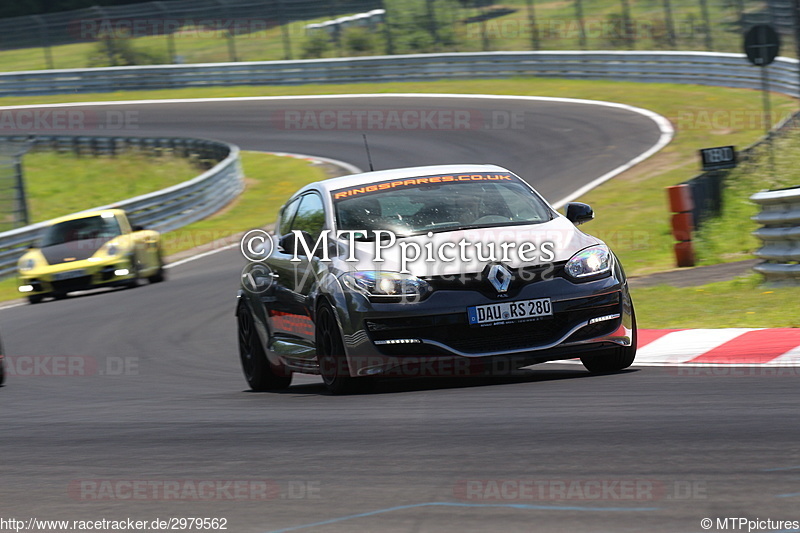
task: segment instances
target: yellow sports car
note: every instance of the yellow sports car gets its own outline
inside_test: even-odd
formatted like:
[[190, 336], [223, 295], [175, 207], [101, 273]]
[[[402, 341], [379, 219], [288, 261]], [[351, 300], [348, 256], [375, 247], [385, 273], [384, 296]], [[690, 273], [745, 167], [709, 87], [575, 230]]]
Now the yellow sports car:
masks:
[[27, 296], [31, 303], [39, 303], [46, 295], [59, 299], [65, 297], [69, 292], [100, 287], [124, 286], [135, 287], [141, 278], [146, 278], [152, 283], [163, 281], [165, 276], [159, 232], [131, 225], [124, 211], [119, 208], [71, 215], [54, 220], [44, 231], [36, 247], [30, 248], [18, 261], [19, 291]]

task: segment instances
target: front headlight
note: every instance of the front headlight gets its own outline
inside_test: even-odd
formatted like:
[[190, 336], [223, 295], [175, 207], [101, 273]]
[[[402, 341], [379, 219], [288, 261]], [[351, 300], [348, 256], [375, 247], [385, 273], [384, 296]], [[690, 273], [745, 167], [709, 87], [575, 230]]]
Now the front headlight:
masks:
[[611, 268], [611, 253], [607, 246], [603, 245], [595, 245], [582, 250], [572, 256], [565, 266], [566, 273], [571, 277], [579, 280], [585, 278], [603, 275], [609, 272]]
[[35, 261], [31, 257], [26, 259], [22, 259], [19, 263], [18, 267], [20, 272], [26, 272], [32, 270], [35, 266]]
[[94, 257], [98, 259], [102, 259], [105, 257], [117, 257], [125, 254], [128, 250], [128, 246], [126, 242], [122, 242], [118, 239], [116, 240], [107, 242], [95, 253]]
[[430, 285], [425, 281], [412, 275], [395, 272], [377, 271], [359, 271], [344, 274], [340, 277], [344, 285], [350, 289], [358, 291], [372, 298], [398, 298], [411, 301], [417, 301], [427, 295], [430, 291]]

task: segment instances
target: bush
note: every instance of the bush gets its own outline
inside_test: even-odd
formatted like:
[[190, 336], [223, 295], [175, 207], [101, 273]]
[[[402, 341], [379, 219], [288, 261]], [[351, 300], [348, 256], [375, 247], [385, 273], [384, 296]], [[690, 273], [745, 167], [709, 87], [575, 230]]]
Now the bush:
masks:
[[124, 32], [115, 33], [103, 33], [89, 54], [88, 63], [90, 67], [124, 66], [169, 63], [165, 54], [161, 55], [136, 49], [128, 33]]
[[345, 50], [352, 55], [365, 55], [373, 52], [376, 47], [375, 38], [371, 32], [364, 28], [357, 27], [353, 27], [343, 31], [342, 39]]
[[457, 47], [459, 42], [451, 15], [458, 9], [458, 4], [453, 0], [434, 0], [430, 3], [426, 0], [386, 0], [387, 19], [396, 47], [395, 53], [419, 53], [440, 51], [444, 49]]
[[331, 49], [331, 43], [328, 36], [325, 32], [317, 30], [319, 31], [313, 31], [304, 41], [301, 48], [301, 57], [305, 59], [322, 57]]

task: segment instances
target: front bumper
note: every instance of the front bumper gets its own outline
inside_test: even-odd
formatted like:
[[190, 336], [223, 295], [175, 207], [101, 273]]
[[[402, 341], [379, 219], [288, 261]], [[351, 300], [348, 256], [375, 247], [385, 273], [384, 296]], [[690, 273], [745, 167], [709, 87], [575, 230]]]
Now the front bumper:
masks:
[[131, 262], [127, 257], [114, 257], [97, 261], [83, 261], [72, 263], [63, 263], [27, 272], [18, 272], [18, 285], [20, 294], [24, 296], [32, 295], [45, 296], [53, 294], [64, 294], [75, 291], [84, 290], [100, 287], [109, 287], [127, 284], [135, 275]]
[[359, 294], [347, 295], [350, 323], [343, 315], [344, 338], [351, 376], [399, 375], [412, 376], [435, 375], [497, 374], [540, 362], [573, 358], [584, 353], [622, 346], [630, 346], [634, 341], [633, 307], [624, 278], [616, 275], [600, 280], [578, 283], [561, 278], [527, 285], [509, 300], [551, 298], [554, 316], [524, 322], [489, 326], [469, 326], [465, 309], [470, 306], [497, 303], [497, 299], [472, 291], [444, 290], [435, 292], [424, 302], [413, 304], [383, 304], [371, 302]]

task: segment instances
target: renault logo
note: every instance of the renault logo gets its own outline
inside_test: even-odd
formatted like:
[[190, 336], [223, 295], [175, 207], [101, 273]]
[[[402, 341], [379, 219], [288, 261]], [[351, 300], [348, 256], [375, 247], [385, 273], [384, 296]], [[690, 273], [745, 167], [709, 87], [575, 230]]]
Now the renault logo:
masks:
[[490, 267], [488, 274], [488, 278], [493, 287], [495, 288], [498, 293], [505, 293], [509, 288], [512, 278], [512, 274], [503, 264], [495, 264]]

